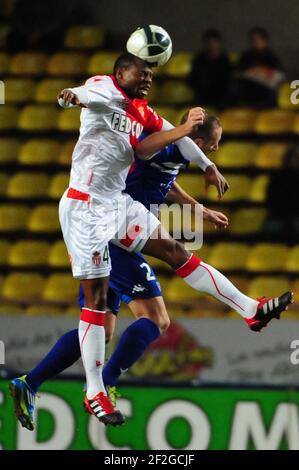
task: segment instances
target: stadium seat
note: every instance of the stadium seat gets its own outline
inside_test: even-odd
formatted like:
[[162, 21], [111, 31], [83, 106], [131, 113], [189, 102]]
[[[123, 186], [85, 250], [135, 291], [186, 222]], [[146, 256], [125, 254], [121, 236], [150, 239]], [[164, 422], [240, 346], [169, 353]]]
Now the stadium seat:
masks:
[[156, 106], [154, 109], [158, 115], [159, 113], [159, 115], [164, 118], [172, 124], [175, 125], [177, 121], [177, 119], [178, 111], [176, 110], [172, 107], [160, 106]]
[[69, 268], [70, 264], [69, 258], [66, 247], [64, 241], [59, 240], [52, 245], [49, 252], [48, 261], [48, 265], [55, 268]]
[[9, 68], [10, 60], [9, 55], [3, 52], [0, 52], [0, 75], [3, 76], [5, 75]]
[[297, 245], [289, 249], [287, 256], [286, 261], [284, 268], [287, 272], [292, 273], [299, 273], [299, 245]]
[[0, 105], [0, 132], [3, 131], [12, 130], [16, 128], [18, 119], [18, 111], [16, 107], [9, 105]]
[[264, 208], [244, 208], [236, 211], [232, 216], [230, 225], [229, 230], [231, 234], [238, 235], [246, 235], [256, 233], [262, 230], [264, 223], [266, 218], [267, 212]]
[[248, 197], [248, 200], [254, 202], [263, 202], [266, 200], [267, 196], [267, 191], [269, 184], [270, 180], [270, 176], [265, 174], [263, 175], [258, 176], [252, 181]]
[[171, 60], [167, 64], [164, 69], [163, 73], [169, 76], [176, 78], [185, 78], [190, 74], [192, 66], [193, 54], [188, 52], [180, 52], [172, 55]]
[[82, 50], [99, 48], [103, 47], [105, 38], [105, 34], [103, 30], [96, 26], [85, 26], [75, 26], [70, 28], [67, 32], [65, 36], [64, 43], [65, 47], [69, 49], [82, 49]]
[[18, 122], [18, 126], [20, 130], [29, 131], [49, 131], [55, 129], [59, 111], [55, 106], [39, 105], [29, 105], [21, 110]]
[[259, 134], [279, 134], [292, 132], [292, 128], [294, 120], [295, 115], [292, 111], [279, 109], [273, 109], [275, 110], [261, 111], [258, 115], [255, 124], [255, 132]]
[[165, 81], [160, 88], [159, 93], [159, 102], [168, 104], [177, 105], [181, 105], [187, 103], [192, 103], [195, 98], [193, 89], [187, 84], [181, 81], [175, 80], [177, 81]]
[[201, 248], [200, 248], [196, 250], [192, 250], [195, 255], [203, 261], [207, 263], [209, 263], [209, 257], [213, 247], [204, 242]]
[[75, 317], [78, 319], [78, 318], [80, 314], [80, 310], [78, 305], [71, 305], [64, 309], [64, 315]]
[[9, 274], [5, 279], [4, 284], [2, 290], [2, 296], [8, 300], [22, 302], [20, 301], [36, 300], [40, 299], [41, 295], [43, 291], [45, 281], [43, 276], [41, 274], [28, 272], [18, 272]]
[[250, 282], [248, 290], [247, 295], [253, 298], [256, 298], [264, 296], [271, 297], [276, 297], [291, 289], [290, 288], [290, 283], [287, 277], [281, 276], [278, 277], [258, 276]]
[[4, 196], [6, 193], [9, 180], [9, 175], [6, 173], [2, 173], [1, 171], [0, 176], [0, 196]]
[[[247, 200], [250, 188], [251, 182], [249, 177], [241, 175], [232, 175], [234, 174], [226, 175], [225, 176], [230, 186], [229, 190], [226, 192], [224, 200], [226, 202], [245, 200]], [[218, 193], [215, 187], [210, 187], [208, 191], [208, 199], [212, 201], [218, 201]]]
[[[299, 279], [297, 278], [292, 284], [292, 288], [291, 290], [293, 291], [294, 295], [295, 303], [298, 304], [299, 302]], [[289, 289], [290, 288], [286, 289], [289, 290]]]
[[291, 86], [291, 82], [287, 82], [282, 84], [279, 88], [278, 97], [278, 106], [283, 109], [295, 110], [299, 110], [299, 103], [296, 104], [291, 101], [291, 96], [293, 92], [294, 94], [294, 90]]
[[0, 143], [0, 164], [6, 164], [13, 163], [17, 160], [20, 146], [20, 142], [16, 139], [8, 138], [2, 138], [1, 136]]
[[90, 75], [105, 74], [109, 74], [113, 73], [114, 64], [120, 53], [118, 52], [103, 51], [92, 55], [87, 66], [87, 70]]
[[243, 142], [231, 141], [225, 143], [221, 145], [219, 150], [213, 155], [213, 161], [219, 166], [225, 168], [236, 168], [249, 167], [254, 165], [256, 155], [258, 147], [256, 144], [249, 142]]
[[58, 158], [58, 164], [69, 167], [71, 164], [73, 150], [75, 146], [76, 142], [76, 140], [70, 140], [68, 141], [62, 145]]
[[255, 163], [256, 167], [264, 169], [272, 169], [281, 168], [283, 165], [283, 159], [288, 147], [287, 143], [274, 142], [272, 143], [267, 143], [260, 145], [257, 151]]
[[52, 139], [30, 139], [22, 145], [19, 154], [18, 161], [23, 165], [44, 165], [51, 164], [56, 162], [60, 153], [61, 147], [60, 143]]
[[173, 277], [169, 282], [167, 288], [164, 292], [164, 297], [165, 295], [167, 301], [174, 302], [179, 302], [188, 304], [193, 303], [197, 300], [199, 300], [203, 295], [205, 295], [194, 289], [187, 284], [179, 277]]
[[45, 316], [52, 315], [63, 315], [64, 313], [64, 309], [60, 307], [54, 305], [40, 304], [37, 305], [33, 304], [34, 305], [29, 305], [26, 309], [25, 307], [24, 313], [27, 315], [38, 316], [47, 315]]
[[25, 79], [21, 78], [9, 78], [5, 80], [5, 102], [10, 103], [23, 103], [28, 102], [32, 100], [34, 96], [36, 85], [34, 81], [30, 79], [26, 78]]
[[46, 54], [35, 52], [22, 52], [15, 55], [11, 58], [9, 69], [10, 74], [15, 75], [25, 75], [31, 77], [40, 75], [44, 73], [48, 57]]
[[34, 232], [47, 233], [47, 232], [51, 233], [55, 233], [60, 231], [60, 226], [58, 216], [58, 206], [56, 205], [43, 204], [38, 206], [33, 209], [30, 215], [27, 226], [30, 231]]
[[80, 53], [60, 52], [53, 55], [49, 60], [47, 67], [47, 74], [54, 76], [78, 76], [86, 74], [86, 69], [88, 61], [87, 55]]
[[49, 184], [49, 178], [47, 174], [41, 173], [19, 172], [12, 176], [9, 181], [7, 191], [7, 196], [11, 198], [31, 199], [44, 197], [47, 193], [47, 189]]
[[177, 183], [190, 195], [195, 198], [204, 197], [206, 196], [205, 189], [204, 181], [204, 177], [200, 174], [191, 174], [185, 173], [180, 175], [179, 175], [177, 179]]
[[57, 128], [62, 131], [74, 131], [78, 132], [80, 127], [80, 108], [72, 108], [70, 109], [65, 109], [60, 111], [58, 120], [57, 124]]
[[293, 129], [292, 129], [295, 134], [298, 135], [299, 133], [299, 113], [297, 113], [299, 112], [295, 113], [295, 116], [293, 125]]
[[249, 252], [249, 246], [245, 244], [229, 242], [225, 243], [218, 243], [211, 249], [209, 259], [209, 264], [220, 270], [233, 271], [243, 270], [244, 269]]
[[11, 247], [11, 243], [7, 240], [0, 239], [0, 265], [6, 265], [8, 260], [9, 252]]
[[65, 274], [59, 273], [55, 273], [50, 275], [46, 282], [45, 287], [43, 293], [43, 300], [64, 303], [74, 302], [78, 296], [79, 286], [79, 282], [73, 278], [71, 273]]
[[17, 267], [30, 267], [37, 266], [46, 267], [49, 250], [49, 243], [45, 241], [25, 240], [14, 243], [12, 247], [9, 254], [8, 261], [10, 266]]
[[76, 86], [75, 81], [68, 79], [59, 79], [51, 78], [49, 79], [45, 79], [40, 82], [37, 86], [35, 94], [35, 100], [40, 103], [57, 103], [57, 96], [60, 91], [64, 89]]
[[221, 122], [224, 133], [234, 134], [238, 134], [251, 133], [254, 129], [254, 125], [257, 114], [255, 110], [243, 108], [245, 109], [239, 108], [241, 109], [231, 109], [224, 111], [221, 115]]
[[259, 243], [252, 248], [249, 255], [246, 265], [247, 270], [253, 272], [272, 272], [283, 271], [286, 260], [288, 249], [284, 244]]
[[4, 204], [0, 204], [0, 231], [5, 232], [14, 231], [18, 231], [24, 229], [27, 223], [28, 217], [30, 213], [30, 210], [28, 206], [20, 205]]
[[70, 176], [69, 173], [57, 173], [51, 180], [48, 192], [48, 196], [54, 199], [60, 199], [63, 194], [68, 187], [69, 185], [69, 180]]

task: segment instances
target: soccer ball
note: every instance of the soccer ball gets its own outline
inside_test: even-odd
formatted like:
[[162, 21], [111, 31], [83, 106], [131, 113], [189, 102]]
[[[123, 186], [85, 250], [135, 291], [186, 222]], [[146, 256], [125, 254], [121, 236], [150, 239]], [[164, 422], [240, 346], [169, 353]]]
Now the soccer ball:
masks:
[[172, 53], [172, 42], [169, 35], [162, 27], [154, 25], [147, 25], [149, 26], [140, 27], [130, 35], [126, 46], [128, 52], [153, 65], [154, 66], [160, 66], [165, 65], [170, 58]]

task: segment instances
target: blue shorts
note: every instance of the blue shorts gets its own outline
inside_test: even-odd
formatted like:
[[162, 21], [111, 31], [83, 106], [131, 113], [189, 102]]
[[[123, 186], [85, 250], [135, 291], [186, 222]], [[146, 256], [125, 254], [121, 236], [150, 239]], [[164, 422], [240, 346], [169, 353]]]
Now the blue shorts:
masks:
[[[141, 253], [133, 252], [128, 252], [117, 246], [110, 243], [109, 248], [112, 266], [112, 270], [110, 274], [109, 286], [107, 302], [107, 309], [117, 315], [119, 311], [121, 300], [127, 304], [133, 300], [140, 298], [146, 299], [162, 295], [160, 285], [153, 270], [147, 262]], [[79, 303], [81, 309], [84, 305], [84, 295], [81, 287], [79, 295]]]

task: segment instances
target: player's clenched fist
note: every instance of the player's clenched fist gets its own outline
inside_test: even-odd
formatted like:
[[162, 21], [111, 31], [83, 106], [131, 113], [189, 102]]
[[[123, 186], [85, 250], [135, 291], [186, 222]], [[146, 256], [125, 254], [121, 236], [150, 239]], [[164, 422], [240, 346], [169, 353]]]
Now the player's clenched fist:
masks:
[[65, 108], [69, 107], [71, 105], [85, 107], [80, 101], [76, 94], [71, 91], [71, 90], [67, 89], [63, 90], [59, 93], [57, 98], [60, 105], [61, 106]]
[[194, 129], [196, 126], [201, 125], [203, 124], [205, 117], [205, 111], [203, 108], [199, 107], [195, 107], [190, 110], [188, 116], [187, 120], [185, 124], [186, 125], [186, 129], [191, 133]]

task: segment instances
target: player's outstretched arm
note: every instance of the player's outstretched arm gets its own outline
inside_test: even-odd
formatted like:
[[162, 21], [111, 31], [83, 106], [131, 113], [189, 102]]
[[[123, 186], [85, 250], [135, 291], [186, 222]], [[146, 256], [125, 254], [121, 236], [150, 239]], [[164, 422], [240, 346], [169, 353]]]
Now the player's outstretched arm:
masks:
[[58, 102], [61, 107], [66, 108], [79, 106], [80, 107], [87, 107], [85, 103], [84, 105], [84, 100], [87, 104], [87, 96], [86, 92], [83, 87], [77, 87], [77, 93], [69, 89], [65, 89], [60, 92], [57, 97]]
[[204, 110], [199, 107], [190, 110], [187, 120], [185, 123], [177, 127], [167, 130], [154, 133], [147, 137], [145, 139], [138, 143], [135, 149], [135, 153], [138, 158], [145, 160], [149, 159], [155, 154], [168, 145], [188, 135], [193, 131], [194, 127], [203, 123], [204, 117]]
[[171, 189], [168, 193], [166, 197], [167, 202], [174, 203], [181, 205], [187, 204], [191, 206], [191, 211], [195, 212], [197, 207], [201, 206], [200, 209], [203, 215], [203, 219], [208, 221], [214, 224], [217, 228], [221, 229], [227, 227], [229, 223], [228, 219], [226, 215], [220, 212], [212, 210], [207, 208], [202, 205], [186, 192], [184, 190], [177, 182], [174, 182]]

